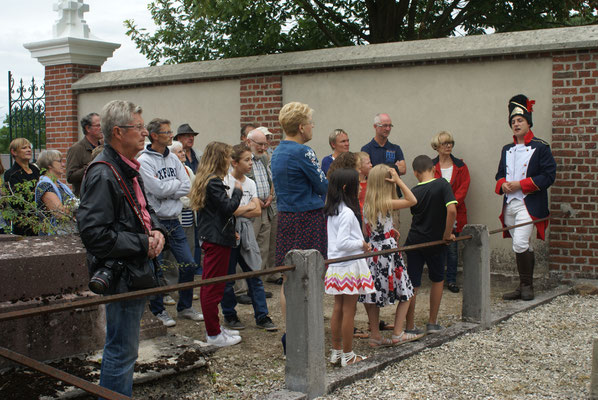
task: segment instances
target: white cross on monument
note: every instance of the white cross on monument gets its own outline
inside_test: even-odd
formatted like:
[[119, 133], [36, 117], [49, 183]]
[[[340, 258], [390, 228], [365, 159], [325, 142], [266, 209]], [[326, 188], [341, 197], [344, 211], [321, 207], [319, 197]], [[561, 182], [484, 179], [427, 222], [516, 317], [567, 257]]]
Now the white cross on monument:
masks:
[[53, 6], [53, 10], [58, 12], [59, 15], [59, 19], [55, 21], [53, 28], [53, 35], [55, 38], [64, 37], [90, 38], [90, 29], [83, 17], [84, 13], [89, 11], [89, 5], [84, 3], [83, 0], [60, 0], [55, 4]]

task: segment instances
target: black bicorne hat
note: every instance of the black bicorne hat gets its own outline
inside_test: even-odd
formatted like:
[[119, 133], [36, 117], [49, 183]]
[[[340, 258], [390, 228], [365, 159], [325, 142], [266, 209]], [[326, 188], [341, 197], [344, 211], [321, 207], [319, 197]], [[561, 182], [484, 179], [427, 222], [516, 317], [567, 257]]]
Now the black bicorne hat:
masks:
[[531, 129], [532, 125], [533, 127], [532, 116], [533, 106], [536, 102], [533, 100], [529, 100], [524, 94], [520, 94], [512, 97], [509, 101], [508, 106], [509, 113], [508, 122], [511, 127], [511, 122], [513, 117], [519, 115], [523, 116], [527, 121]]

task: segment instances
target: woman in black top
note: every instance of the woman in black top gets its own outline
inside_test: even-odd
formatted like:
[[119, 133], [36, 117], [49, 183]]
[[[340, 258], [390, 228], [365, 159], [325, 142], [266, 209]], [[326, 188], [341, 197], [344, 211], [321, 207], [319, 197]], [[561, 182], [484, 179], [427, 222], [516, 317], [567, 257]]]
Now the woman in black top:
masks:
[[[7, 196], [20, 195], [28, 202], [33, 203], [34, 199], [34, 192], [35, 184], [39, 178], [40, 174], [39, 169], [35, 165], [30, 163], [32, 156], [32, 149], [31, 144], [26, 138], [16, 138], [10, 144], [9, 149], [11, 154], [14, 159], [14, 164], [4, 175], [5, 185], [8, 191]], [[24, 214], [25, 207], [15, 204], [11, 207], [19, 214], [12, 222], [13, 226], [12, 233], [20, 235], [35, 235], [30, 226], [22, 220], [29, 216]], [[26, 185], [30, 181], [34, 183]], [[30, 217], [34, 217], [33, 213]]]

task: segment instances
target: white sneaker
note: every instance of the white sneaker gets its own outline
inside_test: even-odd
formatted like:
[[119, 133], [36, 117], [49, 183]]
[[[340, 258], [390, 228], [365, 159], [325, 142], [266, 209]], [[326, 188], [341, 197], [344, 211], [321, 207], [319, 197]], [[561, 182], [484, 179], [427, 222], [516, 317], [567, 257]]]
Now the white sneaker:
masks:
[[163, 303], [166, 305], [175, 305], [176, 303], [176, 301], [169, 295], [167, 295], [163, 297]]
[[229, 336], [233, 336], [240, 337], [240, 332], [237, 330], [228, 329], [221, 326], [221, 331], [228, 335]]
[[160, 313], [155, 315], [157, 319], [158, 319], [167, 327], [171, 327], [176, 325], [176, 321], [172, 319], [166, 310], [164, 310]]
[[231, 346], [237, 344], [241, 341], [241, 337], [237, 336], [228, 336], [225, 332], [221, 332], [219, 335], [213, 336], [207, 336], [207, 344], [218, 347], [224, 347]]
[[182, 318], [190, 319], [194, 321], [203, 321], [204, 319], [203, 314], [198, 312], [191, 307], [177, 312], [177, 317]]
[[199, 296], [198, 295], [194, 293], [192, 297], [193, 300], [198, 300], [199, 298]]

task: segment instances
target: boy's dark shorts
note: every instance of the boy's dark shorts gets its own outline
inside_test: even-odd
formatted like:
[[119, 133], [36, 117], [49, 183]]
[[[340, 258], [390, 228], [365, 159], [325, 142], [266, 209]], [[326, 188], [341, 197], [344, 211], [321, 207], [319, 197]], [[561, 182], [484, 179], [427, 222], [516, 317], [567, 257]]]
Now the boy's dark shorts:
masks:
[[407, 259], [407, 270], [411, 281], [414, 287], [420, 287], [424, 264], [428, 266], [429, 279], [433, 282], [442, 282], [444, 279], [444, 274], [447, 249], [445, 245], [441, 247], [433, 248], [426, 248], [419, 250], [409, 250], [405, 252]]

